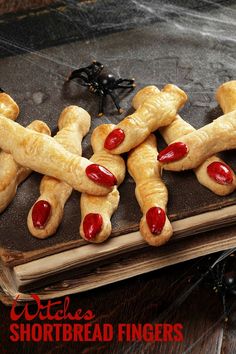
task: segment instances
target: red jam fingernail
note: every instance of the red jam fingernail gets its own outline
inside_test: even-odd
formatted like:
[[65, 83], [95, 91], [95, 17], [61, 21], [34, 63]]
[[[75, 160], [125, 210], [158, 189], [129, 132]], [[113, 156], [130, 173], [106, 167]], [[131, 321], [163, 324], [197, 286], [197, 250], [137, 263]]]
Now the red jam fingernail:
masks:
[[118, 128], [114, 130], [113, 130], [107, 137], [105, 141], [104, 146], [106, 149], [110, 150], [114, 149], [122, 143], [125, 138], [125, 134], [123, 130], [119, 128]]
[[161, 162], [167, 163], [177, 161], [181, 159], [185, 156], [187, 155], [188, 151], [187, 145], [181, 142], [177, 142], [172, 144], [171, 144], [166, 148], [160, 152], [158, 156], [158, 160]]
[[229, 166], [226, 164], [222, 162], [214, 162], [209, 165], [208, 164], [207, 171], [208, 175], [218, 183], [223, 185], [230, 184], [233, 182], [233, 173]]
[[34, 227], [39, 229], [43, 229], [47, 222], [49, 218], [51, 210], [51, 206], [48, 201], [40, 200], [33, 206], [32, 213], [32, 219]]
[[152, 234], [157, 235], [161, 233], [164, 226], [165, 225], [166, 217], [165, 211], [162, 208], [158, 207], [151, 207], [146, 214], [146, 220], [150, 230]]
[[102, 216], [99, 214], [94, 213], [90, 213], [85, 216], [83, 223], [83, 229], [85, 236], [85, 237], [87, 240], [91, 240], [95, 238], [96, 236], [101, 230], [103, 222]]
[[97, 164], [90, 164], [86, 169], [86, 174], [88, 177], [90, 179], [96, 183], [100, 185], [111, 187], [117, 184], [117, 182], [116, 178], [109, 170], [104, 167]]

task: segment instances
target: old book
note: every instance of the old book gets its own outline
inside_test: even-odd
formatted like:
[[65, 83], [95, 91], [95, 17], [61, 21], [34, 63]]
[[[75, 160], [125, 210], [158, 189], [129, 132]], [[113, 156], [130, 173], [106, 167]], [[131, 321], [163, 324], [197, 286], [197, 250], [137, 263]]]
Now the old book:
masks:
[[[79, 248], [63, 252], [56, 255], [49, 256], [11, 268], [1, 265], [0, 281], [2, 290], [0, 294], [0, 300], [9, 305], [18, 296], [19, 304], [28, 301], [32, 301], [31, 293], [36, 293], [42, 299], [49, 299], [93, 289], [102, 286], [152, 271], [165, 267], [219, 251], [231, 248], [236, 247], [236, 226], [231, 226], [220, 229], [216, 231], [204, 232], [194, 236], [180, 238], [174, 237], [172, 241], [165, 245], [159, 248], [149, 247], [144, 247], [135, 251], [119, 249], [119, 245], [118, 238], [113, 238], [111, 242], [102, 246], [95, 258], [90, 257], [94, 252], [93, 248], [97, 245], [89, 245]], [[109, 246], [115, 246], [115, 242], [117, 247], [116, 254], [109, 257], [105, 254], [109, 252]], [[139, 238], [138, 233], [133, 233], [120, 238], [129, 237], [134, 239]]]

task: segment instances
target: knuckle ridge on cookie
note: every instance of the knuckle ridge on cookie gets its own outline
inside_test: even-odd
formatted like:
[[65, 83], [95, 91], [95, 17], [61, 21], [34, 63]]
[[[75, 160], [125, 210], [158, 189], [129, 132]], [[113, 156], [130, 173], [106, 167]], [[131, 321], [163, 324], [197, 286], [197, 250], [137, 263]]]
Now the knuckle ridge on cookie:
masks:
[[[29, 211], [27, 222], [28, 228], [32, 235], [38, 238], [46, 238], [53, 235], [56, 231], [62, 220], [64, 212], [64, 207], [72, 192], [73, 188], [65, 182], [50, 176], [44, 176], [41, 181], [40, 186], [40, 196]], [[61, 112], [58, 122], [58, 126], [59, 130], [53, 139], [64, 147], [68, 151], [79, 156], [82, 156], [82, 147], [81, 145], [83, 137], [88, 133], [91, 123], [91, 117], [85, 110], [77, 106], [68, 106]]]
[[82, 193], [80, 202], [81, 208], [81, 214], [80, 235], [87, 241], [95, 243], [100, 243], [105, 241], [110, 235], [112, 230], [111, 219], [112, 215], [118, 207], [120, 198], [118, 188], [125, 178], [125, 164], [123, 159], [117, 155], [113, 155], [103, 147], [104, 139], [114, 128], [115, 124], [104, 124], [97, 127], [93, 132], [91, 138], [91, 143], [94, 153], [90, 160], [94, 163], [102, 165], [109, 169], [117, 180], [117, 184], [110, 193], [105, 196], [95, 196], [86, 193]]

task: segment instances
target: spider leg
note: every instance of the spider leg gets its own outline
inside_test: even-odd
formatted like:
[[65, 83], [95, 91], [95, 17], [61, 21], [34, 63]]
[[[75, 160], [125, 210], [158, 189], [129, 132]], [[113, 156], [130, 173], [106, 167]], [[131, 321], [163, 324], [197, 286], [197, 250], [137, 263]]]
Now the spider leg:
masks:
[[121, 79], [116, 80], [116, 84], [126, 83], [129, 84], [133, 84], [135, 80], [134, 78], [132, 79], [125, 79], [119, 78]]
[[110, 90], [108, 93], [112, 99], [120, 115], [123, 111], [123, 108], [122, 110], [119, 103], [119, 99], [118, 96], [114, 95]]
[[128, 89], [128, 88], [132, 89], [136, 87], [136, 85], [134, 84], [130, 85], [122, 85], [114, 86], [115, 89]]
[[222, 285], [218, 286], [218, 293], [221, 298], [223, 308], [223, 312], [226, 322], [228, 319], [228, 308], [226, 300], [227, 290], [227, 289], [223, 283], [222, 284], [222, 280], [221, 278], [220, 283]]
[[228, 318], [228, 311], [226, 301], [226, 293], [224, 292], [220, 295], [222, 295], [222, 297], [223, 310], [224, 316], [226, 321]]
[[0, 89], [0, 93], [4, 93], [5, 92], [1, 87]]
[[77, 70], [72, 71], [69, 77], [68, 76], [68, 81], [79, 78], [80, 79], [85, 80], [83, 81], [88, 82], [90, 73], [88, 69], [86, 68], [82, 68]]
[[223, 280], [225, 274], [226, 266], [227, 261], [225, 259], [221, 268], [220, 281], [222, 284]]
[[135, 79], [120, 79], [116, 80], [114, 87], [117, 88], [133, 88], [137, 85], [134, 84]]
[[104, 104], [105, 100], [105, 96], [104, 94], [100, 96], [99, 103], [99, 111], [98, 115], [99, 117], [103, 116], [104, 112]]
[[[224, 258], [224, 252], [220, 259], [215, 262], [215, 266], [214, 265], [212, 268], [212, 272], [217, 274], [215, 274], [215, 282], [218, 293], [221, 298], [223, 309], [223, 313], [226, 321], [228, 320], [228, 316], [229, 310], [228, 308], [226, 299], [227, 295], [227, 286], [224, 281], [224, 278], [227, 264], [228, 256], [232, 253], [227, 254], [226, 258], [225, 256]], [[215, 273], [214, 271], [213, 271], [214, 266], [215, 267]]]
[[83, 71], [79, 69], [80, 70], [77, 70], [73, 71], [68, 79], [68, 81], [70, 81], [74, 79], [77, 79], [76, 83], [82, 86], [86, 87], [91, 86], [91, 84], [88, 77], [84, 75], [84, 71]]

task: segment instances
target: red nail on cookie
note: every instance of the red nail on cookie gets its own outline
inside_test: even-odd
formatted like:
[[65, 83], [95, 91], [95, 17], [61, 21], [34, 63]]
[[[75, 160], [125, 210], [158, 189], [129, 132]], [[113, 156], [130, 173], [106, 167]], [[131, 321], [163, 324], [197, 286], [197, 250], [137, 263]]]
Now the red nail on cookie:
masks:
[[151, 207], [146, 214], [146, 220], [150, 230], [152, 234], [157, 235], [161, 233], [165, 224], [166, 219], [166, 215], [164, 210], [162, 208], [158, 207]]
[[207, 171], [208, 175], [218, 183], [223, 185], [230, 184], [233, 182], [233, 175], [232, 171], [228, 165], [222, 162], [218, 162], [216, 161], [207, 166]]
[[160, 152], [158, 156], [158, 160], [161, 162], [166, 163], [177, 161], [181, 159], [186, 156], [188, 152], [188, 148], [187, 145], [181, 142], [177, 142], [172, 144], [171, 144], [166, 148]]
[[83, 229], [85, 236], [85, 237], [87, 240], [91, 240], [95, 238], [96, 236], [101, 230], [103, 222], [102, 216], [100, 214], [96, 213], [90, 213], [85, 216], [83, 223]]
[[32, 220], [34, 227], [40, 229], [44, 228], [50, 216], [51, 210], [51, 206], [48, 201], [41, 200], [37, 202], [36, 202], [32, 210]]
[[86, 173], [87, 177], [96, 183], [104, 186], [111, 187], [117, 184], [117, 182], [116, 178], [109, 170], [104, 167], [97, 164], [90, 164], [86, 169]]
[[104, 147], [109, 150], [115, 149], [117, 147], [122, 143], [125, 138], [125, 134], [123, 130], [118, 128], [116, 129], [114, 129], [107, 137], [104, 144]]

